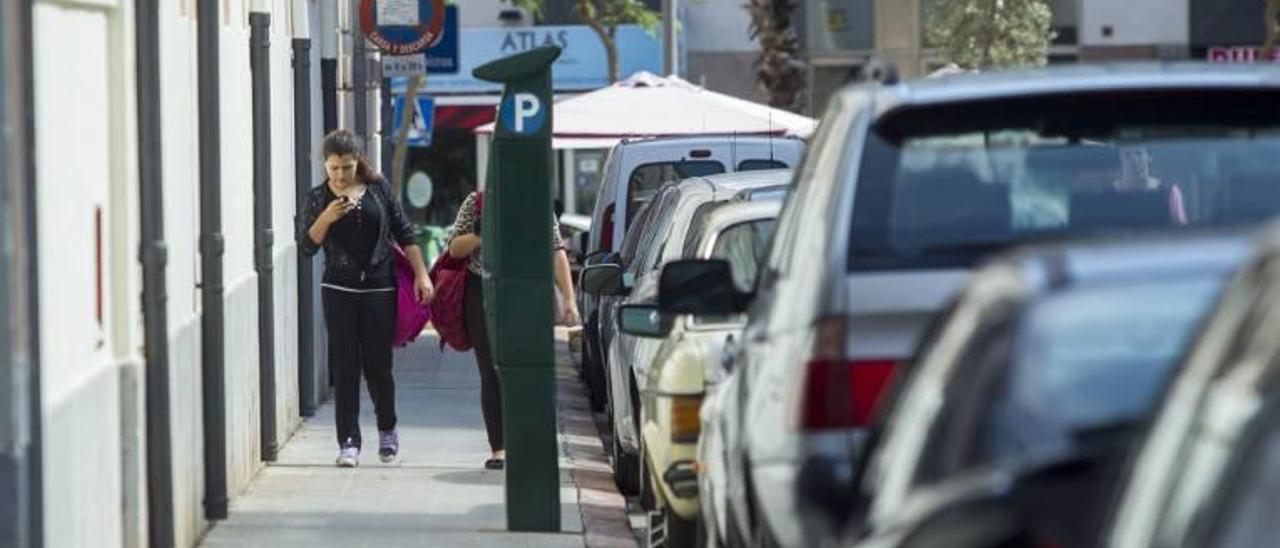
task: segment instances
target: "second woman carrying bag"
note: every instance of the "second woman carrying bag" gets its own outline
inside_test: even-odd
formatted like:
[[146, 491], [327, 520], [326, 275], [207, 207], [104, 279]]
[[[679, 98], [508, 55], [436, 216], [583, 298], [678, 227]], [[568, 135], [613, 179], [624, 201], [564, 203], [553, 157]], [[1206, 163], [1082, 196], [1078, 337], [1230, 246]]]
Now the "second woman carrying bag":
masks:
[[[465, 352], [472, 349], [472, 343], [467, 332], [465, 313], [465, 299], [469, 258], [454, 258], [445, 250], [436, 260], [428, 273], [437, 292], [431, 305], [433, 326], [439, 334], [441, 349], [446, 345], [458, 352]], [[475, 195], [472, 217], [478, 220], [481, 214], [483, 205], [483, 195], [479, 191]]]

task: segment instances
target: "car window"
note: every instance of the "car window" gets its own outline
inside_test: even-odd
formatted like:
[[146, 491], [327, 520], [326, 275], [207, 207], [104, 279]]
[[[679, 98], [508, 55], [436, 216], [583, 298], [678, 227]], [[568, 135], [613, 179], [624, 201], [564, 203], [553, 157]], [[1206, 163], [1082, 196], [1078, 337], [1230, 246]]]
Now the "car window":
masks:
[[638, 276], [653, 268], [655, 257], [660, 257], [662, 245], [666, 239], [666, 235], [670, 232], [672, 223], [681, 195], [677, 188], [669, 187], [651, 208], [653, 211], [642, 234], [638, 238], [638, 253], [635, 260], [628, 264], [628, 270]]
[[915, 484], [932, 482], [978, 466], [1067, 450], [1082, 445], [1093, 446], [1126, 440], [1130, 430], [1150, 413], [1170, 374], [1224, 283], [1219, 277], [1208, 276], [1151, 281], [1143, 284], [1117, 284], [1073, 289], [1042, 299], [1027, 310], [1007, 334], [974, 339], [980, 342], [967, 350], [949, 381], [946, 396], [922, 458]]
[[657, 209], [649, 204], [641, 207], [641, 211], [637, 213], [636, 224], [633, 230], [627, 232], [623, 239], [620, 253], [622, 264], [624, 268], [632, 263], [635, 259], [640, 247], [640, 243], [644, 234], [645, 230], [651, 223], [653, 212]]
[[1269, 160], [1280, 155], [1280, 119], [1273, 94], [1163, 92], [1092, 96], [1066, 95], [926, 107], [890, 115], [873, 129], [866, 143], [857, 181], [848, 266], [851, 271], [969, 267], [991, 252], [1013, 245], [1047, 238], [1258, 223], [1280, 212], [1280, 163]]
[[632, 219], [632, 213], [644, 204], [651, 201], [664, 184], [689, 178], [720, 174], [726, 171], [723, 164], [714, 160], [695, 160], [691, 161], [663, 162], [646, 164], [636, 167], [628, 177], [627, 200], [627, 208], [628, 214], [627, 225], [629, 229]]
[[785, 162], [773, 159], [748, 159], [739, 163], [737, 170], [742, 171], [772, 170], [777, 169], [785, 169], [789, 167]]
[[[710, 256], [715, 259], [723, 259], [730, 263], [734, 282], [738, 289], [745, 292], [753, 289], [767, 246], [776, 226], [776, 219], [760, 219], [732, 225], [722, 230], [717, 236]], [[744, 319], [740, 316], [695, 316], [692, 320], [695, 325], [708, 325], [732, 323], [741, 323]]]
[[[812, 195], [819, 194], [819, 187], [832, 187], [841, 160], [846, 141], [849, 137], [849, 129], [857, 110], [842, 100], [837, 99], [829, 102], [827, 109], [816, 131], [812, 145], [807, 149], [804, 160], [798, 168], [799, 172], [785, 200], [778, 221], [777, 233], [768, 253], [769, 270], [785, 276], [797, 252], [796, 240], [801, 229], [814, 220], [803, 210], [815, 202]], [[766, 275], [762, 287], [771, 283]]]
[[743, 292], [750, 291], [754, 286], [760, 262], [768, 242], [774, 231], [777, 222], [773, 219], [762, 219], [733, 225], [720, 233], [716, 240], [712, 253], [713, 258], [728, 260], [731, 266], [735, 284]]

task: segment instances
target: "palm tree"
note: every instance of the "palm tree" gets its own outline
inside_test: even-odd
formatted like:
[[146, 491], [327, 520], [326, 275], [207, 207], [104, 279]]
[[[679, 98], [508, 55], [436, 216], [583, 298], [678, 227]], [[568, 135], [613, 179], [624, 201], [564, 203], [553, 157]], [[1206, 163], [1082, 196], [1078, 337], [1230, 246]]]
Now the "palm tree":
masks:
[[748, 0], [747, 8], [751, 17], [750, 33], [752, 39], [759, 42], [761, 49], [755, 64], [756, 74], [771, 106], [798, 112], [804, 109], [805, 65], [799, 56], [800, 45], [794, 22], [798, 4], [795, 0]]

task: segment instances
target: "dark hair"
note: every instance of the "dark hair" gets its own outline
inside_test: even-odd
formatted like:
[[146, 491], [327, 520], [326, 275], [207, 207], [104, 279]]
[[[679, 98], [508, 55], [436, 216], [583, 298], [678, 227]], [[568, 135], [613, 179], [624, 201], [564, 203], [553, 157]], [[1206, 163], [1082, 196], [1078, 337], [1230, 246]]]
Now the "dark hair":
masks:
[[348, 129], [337, 129], [325, 136], [323, 140], [321, 150], [323, 159], [327, 159], [332, 156], [354, 156], [357, 162], [356, 176], [362, 181], [368, 183], [376, 180], [377, 176], [366, 158], [360, 138]]

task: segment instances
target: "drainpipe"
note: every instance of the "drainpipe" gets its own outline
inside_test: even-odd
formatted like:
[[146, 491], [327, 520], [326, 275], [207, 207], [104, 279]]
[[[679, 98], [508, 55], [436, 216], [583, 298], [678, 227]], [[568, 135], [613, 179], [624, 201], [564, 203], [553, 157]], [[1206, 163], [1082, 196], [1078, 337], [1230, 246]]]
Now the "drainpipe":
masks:
[[353, 131], [360, 137], [365, 148], [364, 152], [367, 156], [369, 148], [368, 121], [367, 71], [368, 65], [364, 34], [361, 28], [359, 10], [360, 0], [351, 0], [351, 16], [349, 20], [349, 29], [352, 42], [352, 86], [354, 110], [353, 123]]
[[250, 52], [253, 129], [253, 161], [255, 265], [258, 279], [260, 407], [262, 461], [273, 462], [277, 459], [275, 350], [272, 209], [270, 74], [270, 9], [264, 0], [254, 0], [250, 17], [251, 34]]
[[[295, 1], [292, 6], [293, 26], [293, 51], [296, 212], [304, 210], [312, 186], [310, 178], [310, 154], [312, 145], [311, 90], [311, 50], [310, 21], [307, 1]], [[311, 257], [302, 252], [299, 245], [297, 262], [298, 266], [298, 302], [299, 362], [298, 381], [301, 416], [308, 417], [313, 416], [319, 401], [316, 395], [316, 372], [314, 350], [314, 319], [315, 315], [314, 276]]]
[[320, 17], [320, 33], [318, 37], [321, 50], [321, 78], [323, 121], [323, 133], [327, 135], [339, 127], [338, 116], [338, 64], [339, 8], [337, 2], [325, 1], [319, 5]]
[[173, 490], [172, 478], [166, 272], [167, 252], [164, 236], [164, 208], [163, 193], [159, 18], [159, 0], [139, 0], [136, 5], [136, 35], [139, 165], [139, 184], [141, 191], [141, 258], [143, 269], [143, 296], [146, 379], [148, 501], [149, 538], [151, 547], [170, 547], [174, 542]]
[[213, 521], [226, 519], [228, 515], [226, 428], [224, 283], [223, 262], [225, 243], [221, 228], [222, 211], [220, 81], [220, 12], [218, 0], [200, 0], [198, 10], [198, 113], [200, 157], [200, 225], [202, 328], [202, 378], [205, 484], [204, 506], [206, 519]]
[[382, 78], [380, 89], [380, 137], [379, 141], [380, 149], [380, 170], [388, 179], [393, 172], [392, 165], [394, 154], [393, 118], [394, 114], [393, 109], [392, 78]]
[[6, 400], [0, 407], [0, 546], [42, 546], [41, 439], [41, 402], [39, 380], [37, 301], [33, 296], [38, 294], [34, 148], [31, 28], [32, 0], [21, 0], [0, 5], [0, 88], [0, 149], [3, 153], [3, 180], [0, 185], [0, 236], [0, 260], [7, 268], [0, 268], [0, 396]]

